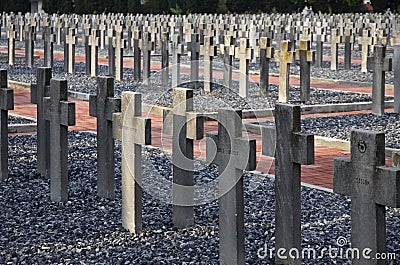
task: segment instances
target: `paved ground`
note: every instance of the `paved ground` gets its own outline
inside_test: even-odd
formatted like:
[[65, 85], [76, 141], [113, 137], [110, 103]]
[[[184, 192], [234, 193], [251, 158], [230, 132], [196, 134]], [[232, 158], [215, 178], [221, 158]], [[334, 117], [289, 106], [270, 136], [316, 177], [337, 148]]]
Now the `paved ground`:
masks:
[[[302, 181], [311, 184], [327, 188], [332, 188], [333, 180], [333, 158], [338, 156], [349, 155], [348, 152], [333, 148], [318, 146], [315, 149], [315, 164], [308, 166], [302, 166]], [[76, 105], [76, 126], [70, 127], [71, 130], [96, 131], [96, 119], [89, 116], [88, 111], [89, 106], [88, 102], [79, 101], [72, 99]], [[15, 110], [9, 112], [29, 117], [36, 118], [36, 105], [30, 103], [30, 96], [29, 91], [15, 89]], [[156, 147], [160, 147], [166, 150], [171, 150], [171, 137], [162, 133], [162, 118], [154, 115], [149, 115], [152, 119], [152, 145]], [[310, 86], [334, 90], [370, 93], [372, 87], [350, 84], [339, 84], [330, 82], [318, 81], [313, 81]], [[257, 170], [266, 173], [274, 173], [274, 166], [272, 158], [266, 157], [261, 155], [261, 140], [259, 135], [254, 135], [250, 134], [249, 137], [257, 139], [257, 155], [258, 163]], [[205, 158], [205, 140], [196, 141], [195, 148], [195, 156]], [[206, 122], [205, 131], [216, 131], [217, 127], [217, 122]], [[160, 63], [153, 63], [151, 69], [156, 70], [160, 68]], [[76, 61], [84, 62], [84, 56], [76, 55]], [[270, 83], [277, 84], [278, 80], [276, 77], [270, 77]], [[126, 60], [124, 64], [128, 67], [133, 65], [132, 60]], [[291, 84], [298, 85], [300, 80], [291, 78]], [[249, 78], [255, 81], [259, 81], [259, 76], [253, 75]], [[106, 64], [108, 59], [100, 57], [100, 63]], [[55, 58], [62, 58], [62, 54], [55, 52]], [[387, 95], [393, 95], [393, 90], [386, 90]], [[367, 111], [349, 112], [352, 113], [370, 113]], [[333, 113], [328, 115], [340, 115], [348, 113]], [[215, 76], [221, 75], [221, 72], [215, 71]], [[37, 55], [42, 56], [42, 52], [36, 51]], [[238, 77], [237, 72], [233, 77]], [[316, 114], [319, 116], [328, 114]], [[186, 69], [181, 70], [184, 74]]]

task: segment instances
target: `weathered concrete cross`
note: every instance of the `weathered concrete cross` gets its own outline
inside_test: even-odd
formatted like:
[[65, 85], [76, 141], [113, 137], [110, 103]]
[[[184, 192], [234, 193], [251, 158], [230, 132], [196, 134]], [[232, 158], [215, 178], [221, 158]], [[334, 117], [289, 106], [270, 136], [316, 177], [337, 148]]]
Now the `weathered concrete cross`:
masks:
[[15, 42], [16, 36], [15, 25], [10, 24], [7, 28], [8, 47], [8, 64], [12, 66], [15, 64]]
[[289, 41], [281, 41], [280, 46], [280, 50], [276, 51], [275, 52], [275, 60], [279, 62], [279, 92], [278, 101], [281, 102], [287, 102], [289, 98], [289, 84], [290, 68], [290, 64], [294, 62], [295, 56], [294, 52], [292, 51], [291, 42]]
[[249, 46], [249, 40], [245, 38], [241, 38], [240, 40], [239, 47], [235, 47], [235, 55], [240, 61], [239, 72], [240, 70], [239, 85], [239, 96], [244, 98], [248, 97], [248, 91], [249, 83], [248, 70], [249, 60], [251, 60], [253, 56], [253, 51]]
[[[355, 130], [351, 132], [351, 158], [334, 158], [334, 192], [351, 197], [351, 247], [358, 250], [363, 253], [365, 249], [370, 249], [368, 255], [374, 258], [377, 253], [386, 253], [386, 235], [385, 206], [396, 208], [400, 207], [400, 168], [390, 167], [385, 166], [385, 133], [361, 130]], [[367, 259], [363, 254], [358, 258], [353, 259], [352, 264], [357, 265], [386, 264], [386, 260]]]
[[204, 44], [200, 46], [200, 55], [203, 55], [204, 59], [204, 91], [207, 92], [211, 92], [212, 80], [212, 63], [213, 57], [217, 55], [217, 48], [213, 43], [213, 37], [208, 36], [204, 36]]
[[170, 49], [172, 52], [172, 88], [178, 87], [179, 86], [181, 81], [180, 70], [180, 60], [183, 53], [184, 55], [184, 46], [181, 42], [180, 36], [179, 34], [175, 34], [171, 43], [170, 44]]
[[47, 27], [45, 27], [43, 31], [44, 49], [44, 66], [51, 67], [53, 67], [53, 48], [55, 40], [55, 35], [53, 29], [53, 27], [49, 26]]
[[123, 39], [123, 32], [119, 30], [116, 30], [112, 45], [115, 49], [115, 74], [116, 80], [121, 81], [123, 78], [123, 51], [127, 44], [126, 40]]
[[[276, 206], [275, 213], [275, 249], [283, 248], [287, 250], [294, 248], [301, 252], [301, 165], [308, 165], [314, 163], [314, 136], [309, 134], [301, 134], [301, 119], [300, 106], [277, 103], [275, 106], [275, 128], [267, 127], [262, 127], [262, 155], [275, 156], [275, 202]], [[275, 260], [277, 264], [301, 264], [301, 259], [280, 260], [277, 256]]]
[[134, 80], [138, 81], [141, 80], [141, 54], [140, 45], [140, 40], [142, 37], [142, 32], [139, 30], [135, 30], [133, 33], [132, 40], [133, 44], [134, 58]]
[[331, 70], [337, 70], [338, 68], [338, 51], [339, 43], [341, 43], [341, 39], [342, 39], [338, 34], [338, 29], [331, 29], [331, 66]]
[[243, 182], [243, 170], [254, 170], [256, 166], [256, 143], [255, 139], [248, 139], [242, 138], [242, 111], [224, 108], [218, 110], [218, 134], [214, 133], [207, 133], [206, 144], [206, 162], [218, 165], [219, 176], [218, 180], [219, 192], [219, 233], [220, 239], [219, 256], [220, 264], [244, 264], [245, 251], [244, 240], [244, 205]]
[[120, 112], [121, 100], [114, 97], [114, 81], [113, 77], [104, 77], [102, 76], [97, 78], [97, 95], [90, 95], [89, 102], [89, 112], [90, 116], [97, 117], [97, 158], [98, 188], [97, 193], [99, 197], [108, 198], [114, 198], [115, 194], [114, 187], [114, 151], [113, 128], [113, 113]]
[[133, 233], [142, 232], [142, 145], [151, 145], [151, 120], [147, 118], [142, 118], [142, 107], [141, 94], [139, 93], [124, 91], [121, 96], [121, 113], [113, 113], [113, 122], [114, 138], [118, 139], [122, 141], [122, 153], [121, 157], [122, 167], [122, 226]]
[[260, 94], [263, 96], [267, 96], [268, 92], [269, 84], [269, 63], [271, 58], [273, 58], [274, 52], [271, 39], [267, 37], [262, 37], [261, 36], [259, 45], [257, 48], [257, 55], [260, 59]]
[[191, 70], [190, 71], [190, 88], [195, 89], [197, 89], [199, 85], [198, 80], [199, 82], [199, 57], [200, 47], [199, 38], [199, 34], [191, 34], [191, 37], [190, 42], [187, 42], [187, 50], [191, 52], [190, 61], [190, 66]]
[[50, 86], [49, 97], [43, 97], [44, 113], [45, 119], [50, 121], [50, 163], [50, 188], [51, 200], [58, 202], [68, 200], [68, 135], [68, 126], [72, 126], [75, 125], [75, 102], [67, 102], [67, 81], [59, 79], [51, 79]]
[[227, 91], [232, 88], [232, 74], [233, 60], [235, 53], [234, 39], [232, 35], [225, 35], [224, 38], [224, 43], [220, 45], [220, 52], [223, 56], [223, 75], [224, 89]]
[[140, 42], [140, 47], [142, 51], [143, 55], [143, 82], [145, 85], [149, 85], [151, 69], [151, 52], [154, 48], [154, 42], [151, 41], [151, 33], [147, 32], [145, 32], [144, 31], [142, 40]]
[[353, 30], [350, 28], [346, 28], [344, 32], [344, 37], [341, 39], [343, 40], [345, 44], [344, 63], [344, 69], [346, 70], [350, 70], [351, 68], [351, 54], [352, 48], [354, 41], [354, 37]]
[[67, 55], [64, 55], [64, 60], [67, 60], [68, 64], [68, 72], [72, 74], [75, 74], [75, 46], [77, 43], [77, 38], [75, 35], [75, 29], [70, 27], [68, 35], [66, 35], [66, 39], [65, 41], [68, 45], [68, 51]]
[[14, 109], [14, 94], [13, 90], [8, 88], [7, 70], [3, 69], [0, 69], [0, 181], [4, 180], [8, 178], [8, 110]]
[[364, 29], [366, 30], [363, 30], [362, 36], [358, 37], [358, 43], [361, 47], [361, 61], [362, 59], [361, 66], [361, 71], [366, 73], [368, 71], [367, 68], [367, 60], [369, 52], [369, 49], [372, 44], [372, 38], [368, 29]]
[[385, 93], [385, 72], [392, 70], [392, 58], [386, 58], [386, 47], [384, 46], [374, 45], [374, 52], [372, 57], [368, 57], [367, 62], [367, 68], [369, 71], [373, 71], [372, 99], [372, 110], [373, 114], [380, 115], [384, 115]]
[[99, 31], [95, 29], [92, 29], [91, 34], [89, 37], [89, 45], [91, 49], [91, 53], [90, 51], [91, 57], [91, 65], [90, 70], [91, 70], [90, 74], [93, 78], [94, 77], [98, 75], [98, 57], [99, 37]]

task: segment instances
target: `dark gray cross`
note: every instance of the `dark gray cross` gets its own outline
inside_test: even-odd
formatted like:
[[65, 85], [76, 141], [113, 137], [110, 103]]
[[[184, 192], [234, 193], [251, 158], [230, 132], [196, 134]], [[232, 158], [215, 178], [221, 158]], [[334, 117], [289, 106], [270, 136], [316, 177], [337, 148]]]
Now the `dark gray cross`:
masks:
[[154, 42], [151, 41], [151, 33], [147, 32], [146, 32], [144, 34], [143, 32], [143, 37], [140, 43], [140, 46], [142, 50], [143, 56], [143, 83], [148, 86], [151, 70], [151, 52], [154, 48]]
[[394, 112], [396, 113], [400, 113], [400, 44], [397, 44], [393, 46], [393, 74], [394, 98]]
[[[351, 248], [362, 251], [368, 248], [372, 251], [368, 254], [374, 258], [376, 253], [386, 253], [386, 235], [385, 206], [396, 208], [400, 207], [400, 168], [390, 167], [385, 166], [385, 135], [381, 132], [377, 132], [361, 130], [355, 130], [351, 132], [351, 158], [334, 158], [334, 192], [351, 197]], [[360, 254], [360, 259], [353, 259], [352, 264], [357, 265], [382, 264], [386, 264], [386, 260], [378, 260], [370, 259], [366, 260], [364, 256]]]
[[13, 25], [9, 25], [7, 28], [8, 47], [8, 64], [12, 66], [15, 64], [15, 43], [16, 35], [15, 26]]
[[191, 227], [194, 223], [194, 212], [193, 208], [194, 198], [194, 192], [193, 187], [194, 183], [194, 173], [193, 146], [194, 140], [199, 140], [203, 138], [204, 130], [204, 122], [203, 117], [196, 115], [193, 111], [193, 90], [184, 88], [173, 88], [173, 108], [170, 115], [167, 115], [164, 121], [164, 126], [163, 133], [171, 134], [171, 123], [172, 125], [172, 153], [173, 175], [173, 188], [172, 192], [173, 208], [173, 225], [179, 227]]
[[106, 42], [108, 54], [108, 76], [115, 76], [115, 50], [116, 50], [113, 46], [113, 41], [116, 35], [116, 31], [115, 30], [111, 28], [112, 29], [108, 29], [107, 32]]
[[315, 62], [315, 51], [311, 49], [311, 42], [307, 40], [300, 40], [300, 46], [298, 50], [296, 52], [296, 60], [300, 61], [300, 100], [304, 103], [309, 101], [310, 99], [310, 76], [311, 78], [310, 70], [311, 62]]
[[139, 30], [135, 30], [133, 33], [132, 42], [133, 40], [134, 59], [134, 80], [138, 81], [141, 80], [141, 54], [140, 45], [140, 40], [142, 37], [142, 32]]
[[47, 27], [45, 27], [43, 31], [44, 47], [44, 66], [49, 67], [53, 67], [53, 48], [55, 40], [55, 35], [53, 31], [53, 27], [49, 26]]
[[67, 42], [67, 38], [69, 33], [70, 27], [70, 23], [68, 18], [64, 18], [63, 25], [63, 30], [62, 37], [64, 53], [64, 71], [67, 72], [69, 67], [68, 65], [69, 61], [68, 62], [69, 54], [69, 46]]
[[115, 194], [114, 187], [114, 150], [113, 127], [113, 113], [120, 112], [121, 100], [114, 97], [114, 81], [113, 77], [104, 77], [102, 76], [97, 78], [97, 95], [90, 95], [89, 102], [89, 115], [97, 118], [97, 161], [98, 182], [97, 193], [99, 197], [108, 198], [114, 198]]
[[244, 213], [243, 174], [243, 170], [254, 170], [256, 167], [256, 140], [242, 138], [242, 111], [224, 108], [218, 110], [218, 134], [214, 133], [207, 133], [206, 144], [206, 162], [218, 165], [219, 176], [218, 180], [219, 192], [219, 237], [220, 235], [219, 258], [220, 264], [244, 264], [245, 258], [245, 254]]
[[67, 81], [59, 79], [51, 79], [50, 86], [49, 97], [44, 97], [43, 99], [45, 119], [50, 121], [50, 172], [50, 188], [51, 200], [57, 202], [69, 200], [68, 199], [68, 126], [75, 126], [75, 102], [67, 102]]
[[14, 94], [13, 90], [8, 88], [7, 70], [3, 69], [0, 69], [0, 181], [4, 180], [8, 178], [8, 110], [14, 109]]
[[83, 41], [85, 45], [85, 71], [86, 75], [90, 75], [91, 71], [91, 50], [90, 46], [89, 39], [90, 38], [92, 29], [90, 27], [86, 27], [85, 29], [84, 27], [84, 36]]
[[324, 28], [320, 27], [322, 26], [317, 26], [315, 29], [315, 37], [314, 37], [316, 44], [316, 55], [315, 66], [318, 67], [322, 67], [323, 65], [323, 42], [325, 41]]
[[35, 31], [35, 27], [28, 24], [27, 23], [25, 30], [25, 56], [26, 64], [29, 68], [33, 68], [34, 62], [34, 43], [36, 34]]
[[353, 30], [349, 28], [347, 28], [344, 33], [344, 37], [343, 37], [345, 45], [344, 62], [344, 69], [346, 70], [350, 70], [351, 68], [351, 53], [354, 40]]
[[[295, 248], [301, 252], [301, 165], [309, 165], [314, 163], [314, 136], [310, 134], [305, 134], [301, 133], [301, 111], [300, 106], [278, 103], [275, 106], [275, 128], [267, 127], [262, 127], [262, 155], [275, 156], [275, 205], [276, 203], [275, 218], [276, 225], [275, 234], [275, 249], [284, 248], [288, 250]], [[276, 264], [301, 264], [301, 259], [292, 260], [294, 259], [282, 260], [277, 257], [275, 258]]]
[[142, 231], [142, 160], [141, 156], [142, 152], [142, 145], [151, 145], [151, 119], [141, 117], [142, 113], [142, 102], [140, 93], [130, 92], [124, 91], [121, 96], [121, 113], [113, 113], [113, 120], [114, 138], [118, 139], [122, 141], [121, 159], [122, 167], [122, 226], [133, 233], [138, 233]]
[[374, 52], [372, 57], [368, 57], [367, 62], [367, 68], [369, 71], [373, 71], [372, 99], [372, 110], [373, 114], [380, 115], [384, 115], [385, 93], [385, 72], [392, 70], [392, 58], [386, 58], [386, 46], [374, 45]]
[[195, 89], [199, 88], [199, 55], [200, 49], [199, 34], [191, 34], [191, 37], [190, 42], [187, 42], [187, 51], [191, 53], [190, 62], [190, 69], [191, 67], [190, 74], [190, 80], [191, 80], [190, 84], [190, 88]]
[[232, 87], [232, 77], [233, 59], [235, 55], [235, 50], [234, 39], [232, 35], [225, 35], [224, 38], [223, 44], [220, 44], [220, 52], [223, 56], [223, 71], [224, 89], [227, 93]]
[[175, 34], [171, 43], [170, 44], [170, 49], [172, 52], [172, 88], [178, 87], [179, 86], [181, 82], [180, 69], [180, 62], [181, 56], [184, 52], [184, 46], [181, 42], [181, 39], [179, 34]]
[[161, 57], [162, 77], [162, 85], [163, 87], [167, 87], [169, 83], [169, 52], [168, 48], [169, 44], [169, 33], [167, 32], [163, 32], [161, 38]]
[[273, 58], [274, 52], [274, 48], [273, 50], [271, 39], [267, 37], [262, 37], [261, 36], [259, 45], [257, 49], [257, 52], [260, 59], [260, 94], [263, 96], [267, 96], [268, 92], [269, 84], [269, 63], [271, 58]]
[[52, 72], [51, 67], [37, 67], [37, 84], [31, 84], [31, 103], [36, 104], [37, 106], [37, 172], [43, 176], [49, 176], [50, 164], [50, 123], [47, 119], [46, 121], [44, 115], [45, 110], [44, 107], [43, 98], [49, 97], [50, 81], [52, 77]]

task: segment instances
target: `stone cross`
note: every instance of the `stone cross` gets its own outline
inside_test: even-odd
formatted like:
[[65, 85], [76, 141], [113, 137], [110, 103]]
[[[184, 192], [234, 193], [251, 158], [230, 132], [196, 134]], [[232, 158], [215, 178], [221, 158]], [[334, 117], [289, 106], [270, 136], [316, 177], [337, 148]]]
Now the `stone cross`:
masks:
[[50, 169], [49, 173], [50, 177], [50, 186], [51, 200], [58, 202], [68, 200], [68, 139], [67, 135], [69, 126], [75, 125], [75, 102], [67, 102], [67, 81], [59, 79], [51, 79], [50, 86], [49, 97], [44, 97], [43, 99], [45, 119], [51, 121], [49, 122], [50, 128]]
[[89, 115], [97, 118], [97, 170], [98, 174], [97, 195], [104, 198], [114, 198], [115, 194], [114, 187], [114, 151], [113, 128], [113, 113], [120, 112], [121, 100], [114, 97], [114, 81], [113, 77], [97, 77], [97, 95], [90, 95], [89, 102]]
[[199, 55], [200, 49], [199, 34], [191, 34], [191, 37], [190, 42], [187, 42], [187, 49], [190, 53], [190, 88], [195, 89], [197, 89], [199, 85]]
[[114, 39], [113, 37], [113, 41], [112, 45], [115, 49], [115, 74], [116, 80], [121, 81], [123, 78], [123, 51], [127, 44], [126, 40], [123, 39], [123, 32], [117, 30], [115, 34], [116, 34]]
[[37, 67], [37, 84], [31, 84], [31, 103], [36, 104], [37, 106], [37, 172], [43, 176], [48, 177], [50, 168], [50, 130], [49, 132], [50, 123], [44, 116], [45, 111], [43, 98], [49, 97], [50, 81], [52, 77], [52, 67]]
[[12, 66], [15, 64], [15, 43], [16, 35], [15, 26], [13, 25], [9, 25], [7, 28], [8, 47], [8, 63], [11, 67]]
[[275, 52], [275, 60], [279, 62], [279, 94], [278, 101], [281, 102], [288, 102], [289, 96], [289, 82], [290, 68], [290, 64], [294, 62], [295, 56], [294, 52], [292, 51], [291, 42], [287, 41], [281, 41], [281, 43], [280, 50], [276, 51]]
[[163, 32], [161, 38], [161, 62], [162, 72], [161, 70], [162, 76], [162, 85], [163, 87], [167, 87], [169, 83], [169, 52], [168, 48], [169, 44], [169, 33], [167, 32]]
[[200, 55], [203, 55], [204, 59], [204, 91], [207, 92], [211, 92], [212, 84], [212, 63], [213, 57], [217, 55], [217, 48], [213, 43], [213, 37], [208, 36], [204, 36], [204, 44], [200, 46]]
[[268, 92], [269, 84], [269, 63], [271, 58], [273, 58], [274, 52], [274, 48], [273, 50], [271, 39], [267, 37], [262, 37], [261, 36], [259, 45], [260, 44], [257, 49], [258, 55], [260, 59], [260, 94], [263, 96], [267, 96]]
[[[275, 249], [284, 248], [288, 250], [294, 248], [301, 251], [301, 165], [309, 165], [314, 163], [314, 135], [306, 134], [301, 133], [301, 111], [300, 106], [278, 103], [275, 106], [275, 128], [262, 127], [262, 138], [263, 142], [262, 149], [262, 155], [275, 156], [275, 202], [276, 206], [275, 215]], [[276, 256], [276, 264], [301, 264], [301, 260], [281, 260]]]
[[99, 34], [97, 36], [99, 39], [99, 44], [96, 46], [100, 46], [100, 49], [104, 49], [105, 47], [105, 40], [106, 30], [106, 26], [103, 19], [101, 19], [99, 24], [98, 27]]
[[400, 44], [395, 44], [393, 47], [393, 76], [394, 96], [394, 112], [396, 113], [400, 113]]
[[84, 34], [83, 41], [85, 45], [85, 69], [86, 75], [90, 75], [92, 71], [91, 70], [91, 57], [90, 39], [92, 29], [90, 27], [86, 27], [85, 29], [84, 27]]
[[170, 49], [172, 52], [172, 88], [178, 87], [179, 86], [181, 82], [180, 69], [180, 60], [183, 53], [184, 55], [184, 46], [181, 42], [181, 39], [179, 34], [175, 34], [171, 43], [170, 44]]
[[91, 57], [91, 65], [90, 69], [91, 71], [90, 75], [93, 77], [97, 76], [98, 74], [98, 58], [99, 38], [99, 34], [98, 30], [94, 29], [92, 29], [91, 34], [89, 37], [89, 45], [91, 49], [91, 53], [90, 51]]
[[68, 68], [68, 72], [72, 74], [75, 74], [75, 46], [77, 43], [77, 38], [75, 35], [75, 29], [70, 27], [68, 35], [66, 37], [66, 42], [68, 45], [68, 52], [66, 56], [64, 53], [64, 61], [65, 59], [68, 63], [67, 62]]
[[29, 68], [33, 68], [34, 62], [34, 48], [35, 34], [34, 27], [27, 24], [25, 30], [25, 56], [26, 64]]
[[140, 45], [140, 40], [142, 37], [142, 32], [138, 30], [134, 30], [132, 40], [133, 44], [134, 58], [134, 80], [138, 81], [141, 80], [141, 54]]
[[14, 109], [14, 94], [13, 89], [9, 89], [8, 87], [7, 70], [3, 69], [0, 69], [0, 181], [4, 180], [8, 178], [8, 110]]
[[315, 37], [314, 37], [316, 44], [316, 55], [315, 66], [318, 67], [322, 67], [323, 65], [323, 41], [325, 41], [324, 28], [317, 26], [315, 29]]
[[206, 162], [218, 165], [219, 176], [218, 180], [219, 192], [219, 258], [220, 264], [245, 264], [244, 204], [243, 183], [243, 170], [254, 170], [256, 166], [256, 143], [255, 139], [248, 139], [242, 138], [242, 111], [224, 108], [218, 110], [218, 134], [214, 133], [207, 133], [206, 144]]
[[239, 47], [235, 47], [235, 56], [240, 60], [239, 65], [240, 63], [239, 69], [240, 73], [239, 82], [239, 96], [244, 98], [248, 97], [248, 89], [249, 85], [248, 70], [249, 60], [251, 60], [253, 56], [253, 51], [249, 46], [249, 40], [245, 38], [241, 38], [240, 40]]
[[[334, 159], [334, 173], [333, 188], [334, 192], [351, 197], [351, 248], [362, 251], [366, 249], [372, 250], [367, 254], [374, 258], [376, 253], [386, 253], [386, 223], [385, 218], [386, 206], [396, 208], [400, 207], [400, 168], [390, 167], [385, 166], [385, 133], [361, 130], [355, 130], [351, 132], [351, 158], [346, 158], [342, 157]], [[382, 264], [386, 264], [385, 260], [366, 259], [364, 255], [360, 255], [360, 259], [353, 259], [352, 264], [357, 265]]]
[[374, 45], [374, 53], [372, 57], [368, 57], [367, 62], [367, 68], [369, 71], [373, 71], [372, 99], [372, 110], [373, 114], [380, 115], [384, 115], [385, 91], [385, 71], [392, 71], [392, 59], [386, 57], [386, 46]]
[[113, 46], [114, 42], [114, 38], [116, 37], [116, 30], [111, 28], [107, 30], [106, 45], [107, 45], [108, 57], [108, 76], [115, 76], [116, 69], [115, 60], [115, 56], [116, 58], [115, 52], [116, 48]]
[[53, 67], [53, 48], [55, 41], [55, 35], [53, 31], [53, 27], [49, 26], [44, 28], [43, 36], [44, 42], [44, 66], [49, 67]]
[[331, 29], [331, 66], [331, 70], [337, 70], [338, 68], [338, 48], [340, 41], [341, 43], [341, 38], [338, 34], [338, 30], [336, 29]]
[[145, 32], [144, 34], [143, 32], [143, 37], [140, 43], [140, 47], [142, 51], [143, 55], [143, 84], [148, 85], [149, 85], [151, 70], [151, 52], [154, 48], [154, 42], [151, 41], [151, 33], [147, 32]]
[[353, 30], [349, 28], [345, 29], [345, 30], [343, 39], [345, 44], [344, 63], [344, 69], [346, 70], [350, 70], [351, 68], [351, 53], [354, 40]]
[[308, 102], [310, 99], [310, 68], [311, 62], [315, 62], [315, 51], [311, 50], [311, 42], [309, 41], [301, 40], [300, 43], [300, 47], [296, 52], [296, 60], [300, 60], [300, 98], [302, 103]]
[[365, 73], [368, 71], [367, 68], [367, 59], [369, 52], [369, 48], [372, 44], [372, 37], [370, 36], [370, 32], [367, 28], [366, 30], [363, 30], [362, 36], [358, 37], [358, 43], [361, 47], [361, 58], [362, 62], [361, 63], [361, 71]]
[[122, 167], [122, 226], [133, 233], [138, 233], [142, 231], [142, 145], [151, 145], [151, 120], [147, 118], [142, 118], [142, 102], [140, 93], [123, 91], [121, 97], [121, 113], [113, 113], [113, 120], [114, 138], [118, 139], [122, 141], [121, 159]]
[[[204, 132], [204, 124], [203, 117], [200, 117], [193, 113], [193, 89], [179, 88], [173, 88], [172, 132], [172, 153], [173, 175], [173, 187], [172, 191], [173, 209], [173, 225], [179, 227], [191, 227], [194, 223], [194, 211], [193, 207], [194, 199], [194, 163], [193, 156], [194, 140], [199, 140], [203, 138]], [[172, 118], [167, 118], [164, 123], [170, 123]]]
[[[67, 42], [67, 40], [70, 28], [70, 24], [71, 24], [68, 19], [64, 18], [63, 25], [63, 32], [62, 36], [63, 40], [64, 58], [64, 71], [67, 72], [69, 67], [69, 60], [68, 62], [69, 54], [69, 46]], [[75, 37], [75, 32], [73, 32], [73, 36]]]
[[220, 44], [220, 52], [223, 56], [223, 75], [224, 89], [225, 91], [229, 91], [232, 87], [232, 76], [233, 60], [235, 53], [234, 39], [232, 35], [225, 35], [223, 44]]

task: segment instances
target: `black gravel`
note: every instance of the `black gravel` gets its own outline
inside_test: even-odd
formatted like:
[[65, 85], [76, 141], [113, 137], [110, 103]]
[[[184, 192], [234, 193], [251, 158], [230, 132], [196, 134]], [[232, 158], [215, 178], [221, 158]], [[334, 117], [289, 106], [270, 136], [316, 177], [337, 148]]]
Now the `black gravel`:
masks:
[[[170, 156], [158, 150], [148, 149], [143, 150], [144, 189], [143, 204], [143, 233], [136, 235], [130, 234], [121, 227], [121, 219], [120, 147], [116, 143], [116, 200], [96, 198], [96, 167], [95, 136], [89, 133], [69, 133], [69, 201], [64, 203], [49, 202], [49, 181], [35, 174], [36, 158], [36, 135], [10, 137], [10, 152], [9, 179], [0, 184], [0, 264], [218, 264], [218, 203], [214, 201], [195, 208], [196, 219], [194, 228], [178, 229], [172, 227], [171, 206], [150, 196], [145, 190], [162, 193], [162, 187], [152, 185], [153, 180], [171, 180], [171, 171]], [[336, 239], [340, 236], [350, 239], [350, 201], [345, 197], [302, 187], [302, 247], [312, 246], [319, 250], [328, 246], [336, 247]], [[274, 185], [273, 181], [250, 174], [245, 174], [245, 198], [246, 264], [271, 264], [272, 260], [268, 257], [257, 257], [266, 248], [274, 248]], [[387, 214], [387, 240], [388, 252], [400, 253], [398, 233], [400, 226], [400, 213], [390, 209]], [[197, 163], [196, 183], [204, 185], [216, 178], [216, 167]], [[349, 261], [337, 259], [331, 260], [327, 256], [320, 260], [305, 260], [305, 264], [349, 264]]]
[[32, 119], [29, 119], [15, 116], [11, 115], [9, 115], [8, 118], [8, 124], [28, 124], [35, 123], [36, 121]]
[[[321, 136], [349, 141], [350, 139], [351, 130], [358, 129], [363, 129], [367, 130], [380, 131], [385, 133], [386, 147], [400, 149], [400, 118], [398, 113], [386, 113], [382, 116], [378, 116], [373, 114], [363, 114], [345, 115], [322, 117], [318, 117], [302, 118], [302, 130]], [[263, 125], [270, 125], [274, 122], [268, 121], [259, 123]]]

